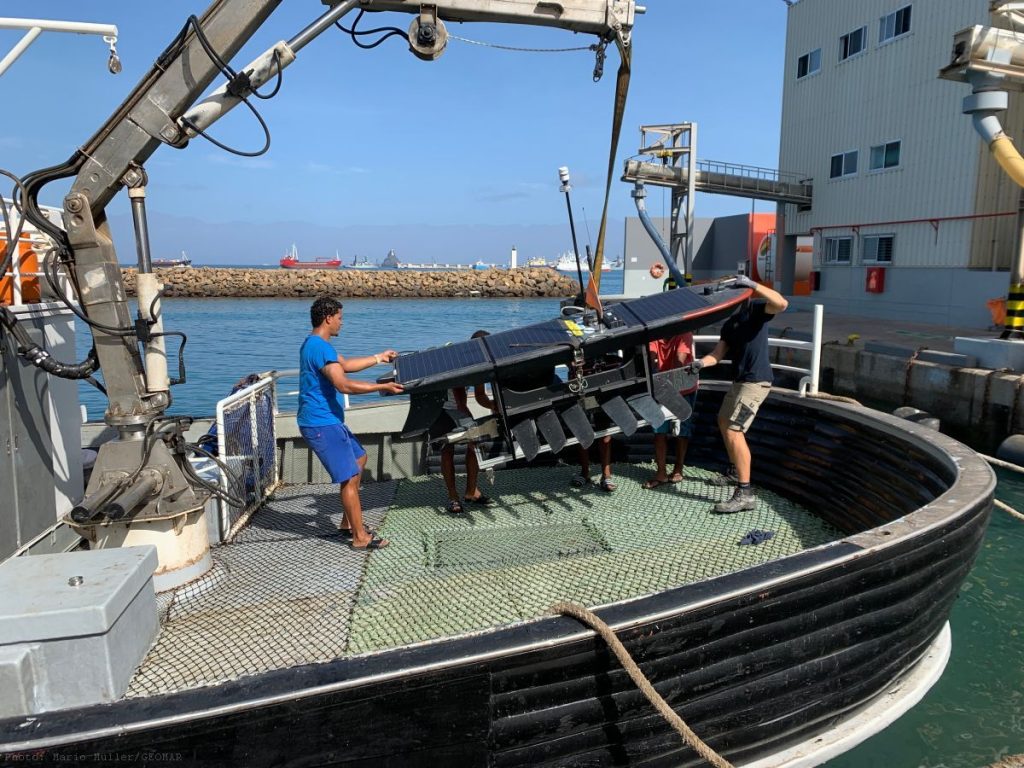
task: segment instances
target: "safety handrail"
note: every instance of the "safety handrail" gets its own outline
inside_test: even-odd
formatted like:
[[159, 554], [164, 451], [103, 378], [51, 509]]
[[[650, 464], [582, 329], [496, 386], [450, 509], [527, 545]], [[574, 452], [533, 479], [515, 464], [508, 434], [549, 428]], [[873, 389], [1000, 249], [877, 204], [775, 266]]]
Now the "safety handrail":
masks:
[[[800, 396], [815, 395], [819, 393], [821, 351], [823, 332], [823, 305], [815, 304], [813, 312], [812, 339], [808, 341], [778, 337], [769, 337], [769, 347], [802, 350], [810, 352], [810, 362], [806, 368], [779, 363], [772, 363], [773, 369], [787, 372], [804, 374], [799, 383]], [[694, 335], [694, 343], [717, 344], [721, 337], [714, 335]]]

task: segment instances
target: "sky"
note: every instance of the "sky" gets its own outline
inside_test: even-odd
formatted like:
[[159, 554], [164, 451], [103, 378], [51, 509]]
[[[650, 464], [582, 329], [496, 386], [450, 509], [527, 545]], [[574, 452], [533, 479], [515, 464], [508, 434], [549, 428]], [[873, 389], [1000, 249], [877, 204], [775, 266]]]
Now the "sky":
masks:
[[[521, 260], [534, 256], [552, 259], [571, 246], [565, 199], [559, 190], [557, 168], [568, 165], [572, 176], [571, 198], [581, 247], [597, 240], [607, 165], [618, 53], [610, 48], [603, 80], [594, 84], [592, 52], [535, 53], [503, 50], [452, 39], [438, 61], [420, 62], [396, 36], [371, 50], [359, 50], [343, 32], [333, 28], [309, 44], [286, 71], [277, 97], [255, 103], [271, 130], [271, 150], [259, 158], [234, 157], [197, 137], [182, 151], [163, 146], [147, 161], [149, 221], [154, 258], [172, 258], [184, 251], [198, 264], [273, 264], [295, 243], [301, 259], [333, 255], [379, 261], [392, 247], [403, 262], [505, 262], [514, 244]], [[610, 209], [608, 258], [620, 255], [624, 217], [636, 215], [630, 185], [618, 180], [624, 163], [640, 146], [640, 126], [693, 121], [699, 125], [698, 158], [777, 168], [787, 5], [781, 0], [649, 0], [634, 27], [632, 80], [615, 167]], [[99, 37], [44, 33], [0, 79], [5, 116], [0, 126], [0, 167], [19, 175], [63, 161], [102, 126], [192, 14], [202, 14], [206, 1], [142, 2], [135, 0], [4, 0], [3, 16], [99, 22], [117, 24], [121, 74], [107, 73], [107, 46]], [[523, 48], [563, 48], [589, 45], [595, 38], [559, 30], [483, 23], [449, 25], [450, 34], [480, 42]], [[319, 0], [286, 0], [231, 62], [237, 70], [279, 40], [288, 40], [326, 10]], [[209, 132], [227, 145], [250, 150], [263, 145], [262, 131], [243, 106], [212, 126]], [[135, 261], [128, 198], [123, 190], [107, 208], [122, 264]], [[750, 200], [698, 194], [695, 214], [705, 217], [750, 212]], [[376, 14], [365, 17], [359, 27], [409, 26], [410, 14]], [[648, 212], [668, 216], [669, 192], [649, 187]], [[67, 188], [56, 183], [43, 192], [41, 202], [58, 206]], [[0, 56], [19, 40], [22, 33], [0, 29]]]

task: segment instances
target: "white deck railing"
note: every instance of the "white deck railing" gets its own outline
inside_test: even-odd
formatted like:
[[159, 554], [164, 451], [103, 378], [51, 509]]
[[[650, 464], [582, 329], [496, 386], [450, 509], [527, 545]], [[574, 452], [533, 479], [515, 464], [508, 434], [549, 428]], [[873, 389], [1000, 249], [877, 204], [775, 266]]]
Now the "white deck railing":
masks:
[[244, 506], [237, 508], [221, 500], [219, 506], [220, 513], [219, 528], [221, 541], [229, 540], [276, 487], [278, 476], [275, 417], [277, 410], [276, 379], [272, 376], [264, 376], [255, 383], [218, 402], [216, 412], [218, 455], [228, 470], [219, 469], [221, 487], [230, 495], [240, 495]]

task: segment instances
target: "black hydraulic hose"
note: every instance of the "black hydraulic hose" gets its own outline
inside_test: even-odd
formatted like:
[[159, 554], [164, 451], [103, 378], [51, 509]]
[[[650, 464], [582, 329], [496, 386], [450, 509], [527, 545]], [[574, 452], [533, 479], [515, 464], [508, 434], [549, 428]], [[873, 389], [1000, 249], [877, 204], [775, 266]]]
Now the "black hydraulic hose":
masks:
[[39, 207], [37, 200], [39, 191], [46, 185], [54, 181], [76, 175], [87, 158], [79, 149], [66, 161], [58, 165], [37, 170], [25, 176], [19, 188], [20, 195], [16, 203], [27, 219], [39, 229], [51, 237], [54, 241], [68, 247], [67, 235], [62, 229], [48, 220]]
[[[19, 224], [16, 232], [12, 232], [11, 223], [7, 202], [0, 198], [0, 210], [2, 214], [5, 231], [7, 235], [7, 245], [3, 257], [0, 261], [0, 278], [10, 269], [17, 251], [26, 218], [22, 215], [19, 219]], [[0, 169], [0, 174], [9, 178], [14, 182], [15, 186], [12, 196], [12, 201], [16, 198], [18, 191], [23, 190], [22, 181], [8, 171]]]
[[18, 353], [33, 365], [59, 378], [72, 379], [87, 379], [98, 369], [99, 365], [95, 347], [91, 348], [85, 360], [80, 363], [68, 364], [53, 358], [48, 352], [33, 341], [10, 310], [5, 307], [0, 307], [0, 323], [11, 332], [18, 344]]

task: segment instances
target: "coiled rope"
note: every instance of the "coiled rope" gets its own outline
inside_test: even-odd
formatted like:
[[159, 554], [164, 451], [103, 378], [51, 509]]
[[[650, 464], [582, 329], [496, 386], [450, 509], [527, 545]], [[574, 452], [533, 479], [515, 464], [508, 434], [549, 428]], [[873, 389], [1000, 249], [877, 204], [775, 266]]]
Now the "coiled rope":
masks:
[[699, 755], [716, 768], [733, 768], [732, 765], [701, 740], [655, 689], [609, 626], [594, 613], [581, 605], [565, 601], [554, 604], [550, 609], [551, 613], [564, 615], [574, 618], [591, 628], [605, 641], [629, 676], [658, 712], [681, 736], [686, 744], [696, 751]]

